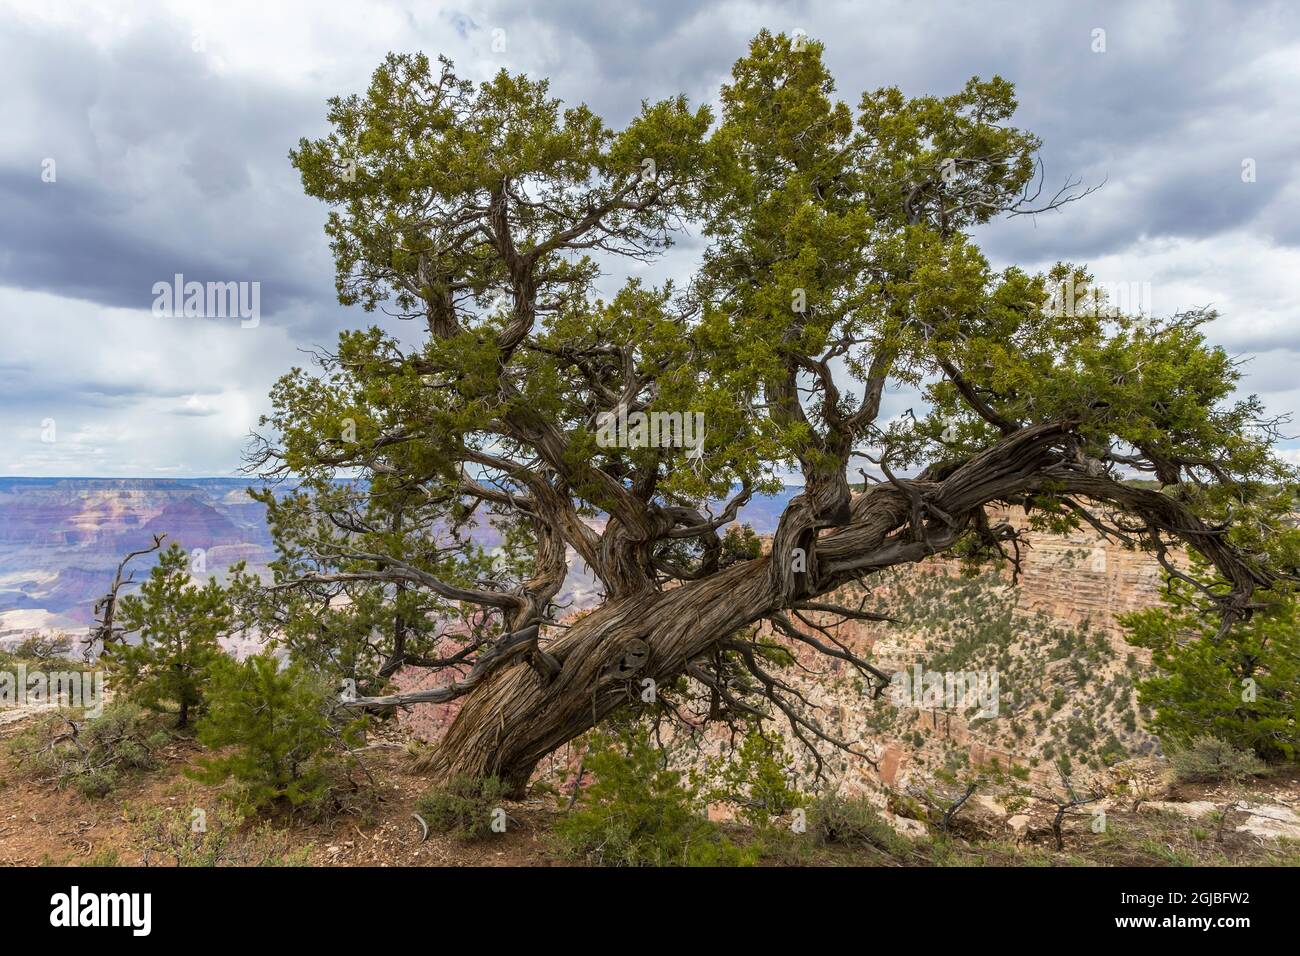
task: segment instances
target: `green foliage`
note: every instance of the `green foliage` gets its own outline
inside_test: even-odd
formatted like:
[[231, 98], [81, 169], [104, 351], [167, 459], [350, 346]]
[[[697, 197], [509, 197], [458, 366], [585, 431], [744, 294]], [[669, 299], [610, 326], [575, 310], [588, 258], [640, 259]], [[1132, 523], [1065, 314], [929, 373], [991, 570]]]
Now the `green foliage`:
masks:
[[89, 868], [117, 867], [126, 865], [121, 861], [119, 852], [113, 848], [104, 848], [93, 853], [76, 865]]
[[[923, 388], [935, 412], [922, 421], [899, 415], [883, 436], [895, 463], [966, 460], [1021, 423], [1068, 422], [1081, 439], [1080, 451], [1104, 460], [1115, 447], [1136, 450], [1189, 505], [1207, 513], [1260, 506], [1293, 476], [1245, 426], [1263, 418], [1258, 399], [1231, 401], [1240, 375], [1236, 362], [1202, 334], [1209, 312], [1162, 318], [1127, 314], [1103, 297], [1084, 268], [1062, 262], [1042, 275], [991, 267], [969, 234], [999, 215], [1027, 210], [1040, 140], [1012, 123], [1018, 105], [1012, 85], [1001, 77], [972, 78], [950, 95], [907, 97], [895, 86], [863, 92], [851, 106], [838, 97], [820, 45], [764, 30], [755, 36], [721, 91], [719, 117], [679, 96], [651, 103], [619, 131], [581, 104], [567, 107], [551, 96], [548, 82], [502, 72], [479, 85], [456, 75], [449, 60], [393, 54], [379, 64], [365, 93], [330, 99], [327, 136], [300, 142], [290, 155], [306, 192], [330, 205], [327, 225], [340, 301], [422, 320], [429, 340], [412, 350], [377, 328], [343, 334], [319, 381], [296, 368], [276, 386], [270, 423], [283, 438], [274, 467], [323, 480], [358, 466], [380, 477], [379, 494], [424, 481], [439, 486], [427, 499], [452, 513], [463, 492], [458, 463], [497, 469], [487, 447], [524, 461], [540, 447], [575, 499], [615, 514], [630, 483], [677, 505], [728, 494], [737, 482], [772, 488], [775, 465], [797, 461], [809, 475], [831, 475], [875, 416], [860, 416], [886, 379]], [[705, 413], [710, 437], [702, 458], [687, 468], [685, 449], [598, 447], [594, 424], [625, 390], [648, 410]], [[646, 260], [669, 246], [685, 221], [701, 222], [709, 243], [689, 290], [649, 288], [633, 274], [608, 298], [597, 296], [595, 249], [613, 259]], [[1080, 521], [1056, 488], [1042, 486], [1036, 520], [1067, 529]], [[867, 392], [863, 399], [821, 378], [831, 357]], [[1213, 482], [1183, 481], [1207, 462], [1214, 462]], [[816, 379], [806, 408], [798, 393], [807, 374]]]
[[764, 734], [759, 727], [747, 733], [737, 751], [709, 761], [705, 774], [717, 777], [718, 781], [708, 794], [711, 800], [728, 802], [737, 808], [738, 816], [757, 830], [789, 823], [790, 812], [807, 804], [809, 798], [794, 785], [792, 768], [787, 765], [783, 738], [778, 734]]
[[912, 849], [912, 841], [896, 832], [865, 797], [850, 797], [835, 793], [819, 796], [812, 804], [808, 812], [809, 832], [818, 843], [854, 848], [875, 848], [896, 857], [906, 857]]
[[34, 718], [29, 726], [7, 745], [25, 771], [37, 779], [47, 781], [60, 788], [71, 787], [87, 797], [103, 797], [127, 780], [132, 771], [155, 769], [158, 765], [157, 751], [171, 741], [171, 735], [160, 727], [157, 719], [140, 707], [126, 700], [114, 700], [98, 718], [84, 720], [57, 711]]
[[37, 662], [43, 664], [57, 660], [60, 664], [71, 663], [66, 660], [72, 651], [72, 639], [66, 634], [50, 634], [36, 633], [26, 638], [12, 649], [11, 655], [15, 658]]
[[[836, 390], [801, 412], [788, 382], [829, 355], [842, 357], [846, 375], [868, 385], [881, 375], [926, 388], [936, 414], [920, 422], [902, 416], [886, 434], [895, 461], [966, 458], [1000, 436], [954, 385], [951, 369], [1007, 421], [1077, 420], [1092, 453], [1120, 440], [1171, 460], [1222, 460], [1226, 476], [1283, 478], [1264, 441], [1244, 438], [1241, 426], [1259, 415], [1257, 401], [1222, 407], [1238, 377], [1229, 355], [1205, 344], [1202, 315], [1162, 322], [1052, 306], [1052, 293], [1068, 282], [1081, 302], [1097, 300], [1085, 270], [1064, 264], [1041, 276], [991, 268], [967, 232], [1021, 203], [1034, 175], [1038, 138], [1010, 123], [1018, 103], [1007, 80], [973, 78], [951, 95], [907, 98], [896, 87], [867, 91], [853, 108], [838, 99], [819, 44], [761, 31], [722, 89], [720, 119], [678, 97], [648, 104], [623, 130], [610, 129], [584, 105], [563, 107], [545, 82], [502, 72], [482, 85], [458, 77], [449, 61], [391, 54], [376, 70], [366, 93], [330, 99], [328, 135], [300, 142], [290, 155], [307, 192], [331, 205], [327, 223], [340, 301], [374, 310], [384, 303], [429, 327], [429, 340], [411, 351], [377, 328], [345, 333], [317, 379], [296, 368], [277, 385], [269, 419], [282, 440], [274, 465], [308, 478], [320, 494], [330, 479], [359, 464], [390, 499], [416, 475], [447, 493], [422, 499], [453, 521], [463, 485], [456, 465], [505, 436], [511, 453], [536, 443], [534, 426], [545, 423], [548, 465], [565, 475], [574, 497], [615, 514], [621, 504], [615, 486], [635, 472], [671, 504], [727, 495], [740, 481], [773, 488], [772, 465], [797, 460], [817, 473], [842, 465], [835, 450], [870, 419], [847, 425], [856, 400]], [[702, 459], [687, 468], [682, 448], [599, 447], [594, 438], [596, 417], [625, 386], [624, 368], [648, 386], [644, 409], [705, 413], [710, 434]], [[608, 299], [596, 296], [594, 249], [635, 260], [670, 246], [678, 221], [701, 220], [710, 243], [689, 294], [632, 277]], [[1043, 493], [1041, 520], [1077, 521], [1048, 490]], [[1259, 499], [1263, 488], [1247, 482], [1239, 492]], [[381, 451], [385, 469], [369, 468]]]
[[[277, 584], [321, 573], [358, 578], [284, 590], [267, 590], [245, 580], [232, 585], [232, 599], [278, 647], [338, 684], [349, 680], [358, 696], [381, 693], [388, 678], [405, 660], [436, 657], [439, 640], [449, 633], [471, 634], [471, 619], [464, 608], [408, 583], [377, 582], [365, 576], [378, 568], [377, 555], [410, 563], [426, 572], [465, 585], [500, 574], [507, 566], [515, 577], [529, 573], [527, 556], [517, 544], [517, 532], [504, 527], [503, 555], [491, 556], [462, 535], [458, 525], [433, 529], [437, 516], [420, 494], [376, 482], [360, 488], [354, 483], [308, 480], [290, 494], [268, 489], [251, 493], [264, 506], [277, 555], [270, 568]], [[319, 511], [350, 517], [339, 526], [319, 519]]]
[[1250, 776], [1258, 776], [1265, 773], [1267, 767], [1253, 752], [1239, 749], [1226, 741], [1208, 736], [1201, 736], [1194, 739], [1185, 747], [1177, 748], [1170, 753], [1169, 758], [1177, 780], [1184, 782], [1218, 782], [1223, 781], [1238, 782]]
[[1257, 599], [1266, 606], [1246, 622], [1237, 622], [1221, 635], [1217, 619], [1199, 612], [1190, 600], [1190, 586], [1180, 580], [1171, 583], [1167, 605], [1130, 614], [1122, 619], [1129, 643], [1150, 649], [1158, 674], [1137, 684], [1140, 702], [1155, 709], [1153, 728], [1173, 748], [1184, 747], [1199, 737], [1216, 737], [1238, 748], [1252, 750], [1266, 761], [1294, 760], [1300, 752], [1300, 603], [1290, 594], [1260, 594]]
[[556, 823], [554, 832], [564, 853], [604, 865], [623, 866], [716, 866], [749, 865], [756, 861], [757, 851], [736, 847], [716, 826], [701, 815], [700, 789], [680, 772], [664, 767], [664, 756], [644, 729], [636, 728], [613, 738], [593, 732], [584, 765], [593, 778], [574, 808]]
[[471, 841], [485, 838], [493, 833], [492, 825], [495, 814], [504, 809], [503, 805], [508, 792], [507, 786], [496, 777], [477, 779], [461, 776], [452, 779], [446, 786], [432, 789], [421, 796], [417, 803], [417, 810], [432, 831], [451, 833], [461, 839]]
[[231, 748], [228, 752], [200, 760], [193, 776], [207, 783], [221, 783], [233, 778], [237, 802], [251, 810], [281, 804], [291, 807], [318, 808], [331, 792], [333, 767], [341, 750], [359, 743], [362, 721], [334, 716], [334, 698], [330, 688], [302, 664], [295, 662], [283, 667], [271, 654], [258, 654], [239, 662], [224, 657], [213, 669], [209, 691], [209, 709], [198, 725], [199, 741], [212, 750]]
[[37, 635], [25, 640], [9, 651], [0, 651], [0, 672], [7, 672], [15, 678], [19, 667], [25, 667], [29, 673], [38, 670], [46, 672], [77, 674], [93, 670], [93, 666], [80, 659], [62, 656], [68, 647], [61, 635], [50, 638]]
[[264, 867], [308, 865], [312, 844], [292, 848], [290, 836], [263, 823], [247, 828], [240, 813], [219, 807], [204, 814], [202, 826], [197, 826], [193, 815], [175, 807], [155, 807], [131, 814], [143, 852], [143, 863], [150, 866], [158, 859], [166, 865], [185, 867], [255, 866]]
[[122, 597], [119, 610], [120, 621], [126, 634], [139, 637], [136, 645], [123, 640], [106, 646], [103, 657], [110, 669], [115, 685], [142, 706], [159, 711], [176, 709], [178, 728], [185, 728], [204, 705], [204, 693], [214, 663], [224, 656], [218, 640], [233, 628], [234, 613], [225, 590], [212, 577], [203, 588], [191, 583], [188, 554], [175, 542], [159, 555], [159, 561], [136, 593]]

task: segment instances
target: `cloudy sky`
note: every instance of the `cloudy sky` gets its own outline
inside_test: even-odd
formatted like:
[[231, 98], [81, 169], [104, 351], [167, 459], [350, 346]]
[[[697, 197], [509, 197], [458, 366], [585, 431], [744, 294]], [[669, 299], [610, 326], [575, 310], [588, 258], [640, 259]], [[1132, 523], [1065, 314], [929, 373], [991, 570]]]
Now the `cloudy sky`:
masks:
[[[0, 0], [0, 118], [0, 475], [190, 476], [232, 474], [275, 377], [368, 316], [336, 304], [321, 203], [304, 196], [286, 155], [299, 137], [323, 134], [326, 97], [361, 89], [388, 50], [448, 54], [462, 75], [484, 80], [500, 68], [550, 76], [557, 96], [587, 103], [613, 125], [625, 122], [645, 99], [685, 92], [695, 101], [715, 102], [720, 84], [757, 29], [802, 30], [824, 42], [841, 97], [854, 104], [862, 90], [896, 84], [909, 94], [949, 93], [971, 76], [998, 73], [1016, 83], [1022, 103], [1017, 122], [1042, 136], [1048, 184], [1078, 177], [1101, 190], [1056, 214], [998, 224], [979, 237], [995, 263], [1040, 267], [1062, 258], [1089, 265], [1099, 279], [1148, 289], [1154, 313], [1211, 304], [1224, 314], [1212, 336], [1233, 353], [1250, 358], [1245, 385], [1278, 414], [1300, 409], [1296, 335], [1300, 319], [1300, 8], [1293, 4], [899, 2], [803, 3], [420, 2], [72, 3]], [[194, 281], [260, 282], [261, 322], [154, 316], [153, 285], [179, 273]], [[691, 242], [655, 274], [688, 271]], [[899, 412], [915, 396], [895, 393], [885, 411]], [[1300, 441], [1287, 441], [1288, 457], [1300, 460]]]

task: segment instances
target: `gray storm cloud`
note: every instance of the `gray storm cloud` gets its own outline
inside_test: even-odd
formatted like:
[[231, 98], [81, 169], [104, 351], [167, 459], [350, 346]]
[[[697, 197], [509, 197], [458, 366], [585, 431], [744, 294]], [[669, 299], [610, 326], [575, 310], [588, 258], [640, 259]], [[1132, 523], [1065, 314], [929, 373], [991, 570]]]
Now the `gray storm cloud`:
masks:
[[[995, 263], [1038, 267], [1061, 258], [1091, 264], [1103, 279], [1152, 282], [1158, 312], [1213, 303], [1225, 316], [1212, 335], [1232, 350], [1253, 354], [1245, 383], [1279, 413], [1300, 405], [1290, 368], [1300, 310], [1300, 172], [1292, 161], [1300, 144], [1300, 9], [1291, 5], [808, 3], [566, 3], [117, 4], [112, 12], [46, 3], [1, 3], [0, 58], [7, 64], [0, 105], [7, 131], [0, 144], [0, 432], [6, 436], [0, 474], [230, 474], [276, 374], [304, 360], [299, 350], [332, 343], [340, 328], [374, 320], [337, 305], [320, 204], [303, 196], [286, 154], [299, 137], [323, 132], [326, 97], [362, 89], [374, 65], [390, 50], [447, 53], [464, 74], [483, 80], [500, 68], [551, 76], [557, 96], [587, 102], [614, 124], [627, 119], [642, 101], [681, 92], [708, 102], [757, 29], [803, 30], [824, 42], [840, 96], [853, 105], [863, 90], [897, 84], [910, 94], [951, 92], [972, 75], [1000, 74], [1017, 84], [1022, 107], [1016, 121], [1041, 135], [1047, 188], [1076, 177], [1101, 190], [1053, 215], [1000, 223], [978, 237]], [[263, 318], [258, 326], [150, 316], [151, 286], [180, 272], [194, 281], [259, 281]], [[696, 238], [644, 273], [650, 279], [688, 274]], [[38, 438], [45, 418], [67, 423], [68, 442], [56, 449]], [[885, 410], [902, 411], [911, 398], [900, 393]], [[1242, 163], [1250, 159], [1257, 175], [1243, 183]], [[1096, 30], [1105, 30], [1105, 52], [1096, 52]], [[41, 174], [53, 159], [54, 182]]]

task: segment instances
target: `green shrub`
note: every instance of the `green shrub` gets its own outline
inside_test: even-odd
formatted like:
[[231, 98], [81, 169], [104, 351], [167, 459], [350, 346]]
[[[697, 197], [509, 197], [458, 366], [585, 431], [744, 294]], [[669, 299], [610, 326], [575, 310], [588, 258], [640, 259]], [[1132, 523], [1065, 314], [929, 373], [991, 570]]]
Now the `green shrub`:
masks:
[[507, 794], [509, 788], [496, 777], [478, 779], [460, 776], [451, 780], [446, 786], [432, 789], [420, 797], [416, 809], [432, 831], [450, 833], [464, 840], [482, 839], [492, 833], [492, 822]]
[[756, 728], [747, 735], [731, 758], [719, 758], [710, 762], [708, 772], [718, 777], [718, 783], [709, 793], [710, 799], [729, 803], [736, 807], [738, 817], [757, 830], [762, 830], [777, 824], [793, 810], [807, 805], [808, 797], [791, 784], [792, 775], [784, 765], [784, 742], [780, 734], [766, 735]]
[[1158, 675], [1137, 683], [1140, 703], [1156, 713], [1151, 726], [1170, 750], [1188, 746], [1196, 737], [1215, 737], [1239, 749], [1250, 749], [1265, 761], [1295, 760], [1300, 754], [1300, 602], [1291, 596], [1258, 592], [1254, 600], [1266, 605], [1245, 622], [1236, 622], [1222, 635], [1218, 618], [1186, 609], [1188, 584], [1175, 580], [1171, 585], [1178, 602], [1121, 617], [1129, 643], [1150, 649]]
[[152, 710], [167, 711], [175, 707], [177, 728], [187, 728], [192, 717], [203, 709], [205, 690], [213, 664], [224, 657], [218, 639], [230, 630], [233, 612], [226, 593], [213, 578], [201, 589], [190, 581], [188, 554], [174, 542], [161, 556], [138, 592], [121, 598], [119, 616], [125, 634], [138, 637], [139, 643], [115, 642], [104, 648], [103, 658], [113, 674], [114, 684], [139, 704]]
[[1223, 740], [1208, 736], [1202, 736], [1193, 740], [1187, 747], [1174, 750], [1170, 755], [1170, 760], [1176, 779], [1182, 782], [1203, 782], [1238, 781], [1250, 776], [1262, 775], [1266, 770], [1264, 763], [1252, 752], [1240, 749]]
[[261, 866], [307, 866], [312, 843], [294, 849], [287, 833], [275, 830], [267, 823], [247, 827], [239, 813], [219, 808], [204, 814], [201, 825], [197, 824], [192, 810], [164, 807], [150, 807], [134, 819], [145, 866], [159, 860], [178, 867]]
[[52, 635], [38, 633], [30, 636], [13, 648], [12, 654], [15, 658], [28, 660], [43, 664], [54, 661], [71, 663], [67, 659], [72, 652], [72, 639], [63, 633]]
[[200, 760], [192, 775], [205, 783], [234, 782], [236, 800], [247, 809], [258, 810], [277, 804], [320, 809], [331, 792], [334, 768], [345, 750], [359, 742], [363, 722], [346, 717], [334, 718], [333, 696], [327, 684], [298, 662], [284, 667], [270, 654], [253, 655], [241, 663], [225, 657], [215, 665], [208, 693], [208, 710], [198, 724], [198, 740], [210, 749], [233, 748], [228, 753]]
[[808, 813], [809, 832], [819, 844], [859, 848], [872, 847], [894, 856], [905, 856], [912, 851], [912, 842], [898, 833], [886, 822], [875, 807], [863, 797], [848, 797], [835, 793], [819, 797], [812, 804]]
[[563, 853], [604, 865], [627, 866], [719, 866], [752, 865], [758, 856], [756, 849], [736, 847], [716, 825], [699, 814], [702, 802], [699, 787], [677, 771], [664, 768], [662, 755], [643, 728], [635, 728], [612, 738], [593, 733], [584, 765], [594, 780], [583, 793], [576, 807], [558, 821], [554, 831]]
[[48, 781], [60, 788], [71, 787], [87, 797], [102, 797], [118, 787], [130, 771], [155, 769], [159, 764], [155, 752], [171, 740], [171, 736], [158, 725], [158, 720], [130, 701], [118, 700], [106, 706], [100, 718], [84, 719], [61, 712], [52, 712], [36, 718], [29, 728], [10, 742], [9, 747], [21, 767], [36, 779]]
[[83, 867], [97, 868], [104, 867], [118, 867], [126, 865], [120, 858], [119, 850], [112, 848], [106, 848], [95, 852], [81, 861], [77, 865]]

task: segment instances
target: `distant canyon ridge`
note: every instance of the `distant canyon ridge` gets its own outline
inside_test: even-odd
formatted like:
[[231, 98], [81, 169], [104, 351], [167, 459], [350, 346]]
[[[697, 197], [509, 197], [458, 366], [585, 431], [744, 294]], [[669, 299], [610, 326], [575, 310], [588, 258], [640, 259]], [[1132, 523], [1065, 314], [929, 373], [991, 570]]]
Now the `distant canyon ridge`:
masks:
[[[854, 586], [836, 597], [842, 604], [863, 601], [901, 620], [897, 625], [849, 621], [838, 634], [845, 643], [889, 672], [922, 665], [943, 670], [998, 670], [1006, 703], [994, 720], [975, 720], [959, 712], [906, 711], [866, 701], [852, 674], [807, 657], [802, 645], [790, 648], [810, 670], [791, 668], [786, 677], [816, 703], [822, 718], [844, 737], [876, 741], [877, 768], [852, 760], [840, 764], [837, 775], [852, 782], [897, 784], [959, 758], [974, 765], [993, 758], [1045, 770], [1062, 755], [1088, 761], [1149, 754], [1155, 746], [1133, 696], [1133, 680], [1149, 668], [1149, 657], [1126, 645], [1115, 617], [1159, 602], [1160, 568], [1152, 557], [1103, 540], [1088, 528], [1064, 537], [1028, 532], [1020, 581], [1013, 584], [1005, 568], [966, 579], [953, 559], [937, 558], [872, 579], [869, 595]], [[236, 478], [178, 479], [0, 478], [0, 647], [14, 645], [34, 631], [64, 631], [79, 639], [93, 619], [93, 608], [125, 553], [148, 545], [157, 532], [189, 549], [203, 548], [207, 574], [221, 575], [238, 560], [261, 572], [275, 556], [262, 505], [247, 496], [248, 480]], [[571, 573], [556, 603], [569, 614], [597, 605], [601, 597], [598, 583], [572, 553]], [[761, 535], [771, 535], [796, 486], [777, 496], [756, 497], [739, 515]], [[413, 707], [401, 720], [417, 737], [437, 738], [457, 710], [454, 704]], [[396, 675], [400, 689], [416, 689], [450, 679], [417, 669]], [[1025, 528], [1025, 514], [1015, 509], [990, 516]], [[497, 544], [495, 531], [485, 527], [478, 538], [486, 548]], [[154, 556], [148, 555], [136, 569], [137, 581], [146, 574]]]
[[[274, 555], [262, 505], [247, 496], [248, 480], [220, 478], [188, 479], [0, 478], [0, 643], [30, 630], [60, 629], [80, 634], [93, 620], [93, 603], [106, 591], [117, 564], [127, 552], [149, 545], [155, 533], [164, 533], [188, 549], [203, 548], [207, 571], [218, 574], [241, 559], [262, 568]], [[146, 574], [151, 561], [143, 560], [136, 579]]]
[[[242, 560], [255, 570], [263, 570], [275, 556], [262, 505], [247, 496], [248, 480], [240, 478], [161, 479], [55, 478], [0, 478], [0, 641], [36, 629], [84, 630], [93, 620], [93, 602], [104, 593], [117, 564], [128, 551], [147, 546], [157, 532], [189, 549], [204, 549], [208, 574], [222, 575], [229, 566]], [[1018, 604], [1074, 624], [1089, 618], [1109, 631], [1115, 614], [1154, 602], [1159, 581], [1158, 565], [1145, 554], [1129, 552], [1084, 530], [1068, 537], [1031, 534]], [[760, 535], [770, 534], [797, 487], [789, 487], [776, 496], [757, 496], [739, 514]], [[596, 585], [575, 558], [571, 579], [561, 599], [575, 611], [598, 600]], [[489, 548], [495, 542], [492, 530], [485, 528], [480, 541]], [[151, 555], [140, 561], [137, 580], [150, 568]], [[1023, 526], [1023, 515], [1018, 512], [1000, 514]]]
[[[115, 568], [126, 553], [150, 544], [156, 532], [190, 550], [203, 549], [207, 574], [222, 575], [231, 564], [246, 560], [251, 570], [262, 571], [275, 556], [262, 505], [247, 496], [247, 478], [147, 479], [70, 478], [0, 478], [0, 644], [14, 643], [32, 631], [63, 630], [80, 635], [92, 623], [94, 602], [106, 591]], [[799, 490], [791, 487], [785, 494], [752, 502], [742, 516], [761, 533], [770, 532], [789, 498]], [[573, 574], [557, 602], [576, 609], [598, 601], [595, 583], [575, 559]], [[494, 530], [485, 527], [477, 538], [486, 548], [497, 544]], [[145, 555], [136, 568], [137, 581], [147, 573], [154, 557]]]

